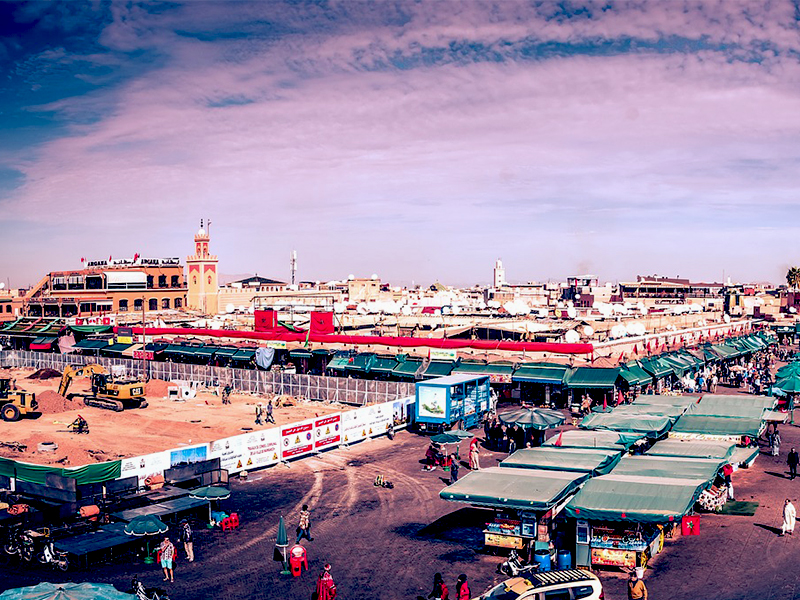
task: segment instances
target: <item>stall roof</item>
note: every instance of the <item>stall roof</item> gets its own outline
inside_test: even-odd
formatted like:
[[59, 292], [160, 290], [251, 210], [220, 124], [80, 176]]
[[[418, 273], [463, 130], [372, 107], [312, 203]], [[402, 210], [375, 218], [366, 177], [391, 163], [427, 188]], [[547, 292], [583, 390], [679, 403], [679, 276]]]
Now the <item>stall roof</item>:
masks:
[[332, 360], [328, 363], [326, 368], [333, 370], [346, 370], [349, 363], [352, 357], [348, 355], [335, 355]]
[[708, 459], [700, 458], [641, 455], [642, 456], [624, 456], [613, 469], [612, 474], [620, 475], [696, 479], [711, 482], [726, 461], [722, 459]]
[[626, 404], [614, 408], [612, 412], [618, 415], [634, 415], [666, 417], [677, 417], [683, 414], [686, 409], [686, 406], [650, 404]]
[[352, 357], [352, 359], [346, 366], [346, 371], [363, 372], [368, 372], [373, 358], [376, 354], [372, 353], [359, 353]]
[[589, 520], [639, 522], [644, 523], [661, 523], [681, 518], [692, 508], [705, 483], [701, 480], [620, 475], [616, 475], [612, 474], [590, 479], [570, 501], [565, 509], [567, 515], [576, 518]]
[[446, 500], [496, 508], [511, 508], [533, 510], [548, 510], [574, 492], [577, 487], [589, 477], [586, 473], [531, 469], [514, 469], [498, 467], [492, 467], [471, 472], [440, 492], [440, 497]]
[[604, 389], [613, 388], [618, 376], [618, 369], [608, 368], [578, 367], [566, 378], [566, 387], [574, 389]]
[[414, 379], [417, 371], [422, 364], [422, 359], [416, 359], [408, 358], [403, 362], [399, 362], [392, 372], [395, 375]]
[[719, 404], [729, 406], [756, 406], [764, 408], [771, 409], [775, 407], [778, 399], [775, 397], [744, 394], [731, 395], [715, 394], [704, 394], [700, 401], [700, 406], [714, 404]]
[[732, 442], [711, 440], [690, 440], [666, 439], [656, 443], [647, 451], [646, 455], [659, 456], [671, 456], [701, 458], [721, 459], [725, 460], [729, 458], [736, 448], [736, 444]]
[[595, 413], [586, 416], [579, 426], [584, 429], [603, 429], [626, 432], [635, 432], [654, 437], [659, 437], [668, 431], [673, 424], [674, 418], [663, 416], [633, 415], [627, 414], [617, 414], [613, 411], [608, 413]]
[[698, 401], [698, 398], [685, 396], [667, 395], [639, 395], [634, 401], [634, 405], [645, 405], [649, 404], [681, 406], [688, 406]]
[[422, 377], [428, 379], [439, 378], [449, 376], [455, 366], [455, 361], [445, 361], [431, 360], [422, 375]]
[[718, 402], [706, 402], [702, 401], [698, 404], [692, 405], [687, 413], [696, 416], [709, 416], [739, 418], [762, 419], [767, 409], [763, 406], [734, 403]]
[[114, 355], [120, 355], [131, 346], [134, 345], [127, 343], [114, 343], [116, 344], [107, 345], [100, 348], [101, 353], [113, 354]]
[[630, 363], [619, 368], [619, 375], [631, 385], [646, 385], [651, 384], [653, 380], [653, 376], [640, 367], [637, 363]]
[[453, 368], [452, 374], [492, 375], [511, 375], [514, 370], [514, 365], [510, 363], [500, 362], [488, 363], [469, 361], [462, 361]]
[[303, 349], [294, 349], [289, 351], [289, 356], [295, 359], [299, 358], [302, 359], [309, 359], [312, 357], [312, 353], [310, 351]]
[[249, 360], [253, 359], [256, 353], [255, 349], [238, 349], [232, 357], [235, 360]]
[[239, 348], [227, 347], [216, 347], [215, 349], [214, 356], [225, 357], [232, 357], [238, 352]]
[[640, 362], [643, 369], [657, 379], [671, 374], [673, 371], [670, 365], [663, 362], [657, 357], [649, 357], [641, 360]]
[[568, 447], [598, 449], [615, 449], [626, 450], [632, 446], [636, 441], [643, 438], [643, 434], [622, 433], [614, 431], [602, 430], [568, 430], [559, 433], [544, 442], [544, 447], [556, 446], [560, 439], [560, 447]]
[[686, 414], [679, 419], [672, 428], [672, 432], [686, 434], [701, 434], [715, 436], [739, 436], [748, 435], [752, 437], [757, 437], [765, 426], [763, 421], [759, 418], [724, 417], [701, 415]]
[[388, 373], [393, 371], [393, 369], [397, 367], [398, 363], [397, 359], [393, 356], [384, 356], [376, 355], [370, 367], [370, 372]]
[[516, 451], [500, 463], [500, 467], [585, 472], [594, 475], [600, 475], [609, 473], [621, 458], [621, 449], [596, 449], [547, 446], [536, 448], [527, 448]]
[[78, 341], [73, 347], [74, 348], [85, 350], [88, 349], [97, 349], [106, 347], [110, 345], [108, 340], [87, 339], [89, 338]]
[[512, 381], [562, 385], [570, 370], [568, 366], [548, 363], [534, 363], [530, 364], [522, 364], [513, 374]]

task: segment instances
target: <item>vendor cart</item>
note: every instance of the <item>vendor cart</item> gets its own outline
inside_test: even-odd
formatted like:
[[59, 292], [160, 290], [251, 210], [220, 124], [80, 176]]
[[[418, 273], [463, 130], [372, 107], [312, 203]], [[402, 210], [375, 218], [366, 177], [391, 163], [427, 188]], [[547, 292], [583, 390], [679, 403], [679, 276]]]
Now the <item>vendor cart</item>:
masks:
[[621, 522], [615, 522], [599, 525], [595, 524], [591, 525], [590, 548], [590, 558], [591, 566], [609, 566], [632, 569], [636, 567], [644, 568], [651, 557], [663, 550], [664, 538], [664, 531], [663, 527]]

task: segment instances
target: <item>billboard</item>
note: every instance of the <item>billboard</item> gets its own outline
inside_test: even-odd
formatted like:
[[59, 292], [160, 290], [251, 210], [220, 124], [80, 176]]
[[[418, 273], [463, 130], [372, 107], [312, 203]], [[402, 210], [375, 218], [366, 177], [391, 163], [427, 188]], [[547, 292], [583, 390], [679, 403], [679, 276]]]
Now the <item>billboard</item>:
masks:
[[121, 460], [121, 471], [120, 478], [124, 478], [133, 476], [137, 476], [139, 480], [139, 485], [144, 485], [144, 481], [148, 476], [155, 475], [162, 475], [165, 470], [170, 468], [170, 451], [166, 451], [124, 459]]
[[342, 415], [339, 413], [314, 419], [315, 439], [315, 449], [320, 450], [337, 446], [341, 443], [342, 423]]
[[220, 458], [221, 468], [226, 469], [230, 473], [238, 473], [245, 470], [258, 468], [274, 464], [279, 462], [280, 431], [276, 428], [265, 430], [235, 436], [215, 441], [210, 444], [209, 458]]
[[305, 421], [281, 428], [281, 435], [282, 439], [281, 444], [281, 455], [283, 459], [293, 458], [314, 452], [314, 420], [310, 419]]
[[203, 444], [201, 445], [192, 446], [170, 450], [170, 467], [204, 461], [208, 456], [208, 444]]
[[445, 420], [447, 416], [447, 401], [448, 389], [444, 387], [426, 386], [417, 386], [418, 401], [418, 417]]

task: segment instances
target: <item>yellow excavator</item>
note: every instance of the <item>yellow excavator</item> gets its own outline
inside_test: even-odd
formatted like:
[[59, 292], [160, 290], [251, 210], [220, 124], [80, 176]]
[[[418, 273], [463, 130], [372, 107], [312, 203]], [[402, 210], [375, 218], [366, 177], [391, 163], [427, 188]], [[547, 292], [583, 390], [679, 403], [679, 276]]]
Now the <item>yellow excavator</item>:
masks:
[[16, 389], [16, 385], [12, 390], [11, 380], [7, 378], [0, 378], [0, 415], [4, 421], [17, 421], [22, 416], [37, 411], [38, 405], [34, 393]]
[[148, 404], [145, 397], [145, 383], [137, 380], [115, 380], [102, 365], [94, 364], [79, 366], [66, 366], [57, 392], [65, 398], [73, 377], [91, 376], [91, 395], [84, 396], [84, 403], [88, 406], [103, 408], [119, 412], [131, 408], [146, 408]]

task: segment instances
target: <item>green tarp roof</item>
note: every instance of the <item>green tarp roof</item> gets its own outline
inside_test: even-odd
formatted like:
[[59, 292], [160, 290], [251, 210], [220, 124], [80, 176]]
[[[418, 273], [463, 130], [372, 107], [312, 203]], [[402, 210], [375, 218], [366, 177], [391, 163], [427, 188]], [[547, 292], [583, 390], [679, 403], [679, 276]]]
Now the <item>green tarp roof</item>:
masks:
[[375, 355], [374, 353], [359, 353], [352, 357], [352, 361], [348, 362], [345, 370], [357, 372], [366, 372], [370, 370], [370, 365]]
[[333, 370], [346, 370], [351, 358], [349, 355], [335, 355], [332, 360], [328, 363], [326, 368]]
[[256, 352], [254, 349], [238, 349], [232, 357], [233, 359], [238, 360], [251, 360], [255, 356]]
[[647, 385], [653, 383], [653, 377], [636, 363], [629, 363], [626, 365], [619, 368], [619, 375], [631, 385]]
[[692, 508], [705, 483], [699, 480], [618, 475], [612, 474], [590, 479], [570, 501], [565, 509], [567, 515], [579, 519], [606, 521], [619, 521], [649, 523], [662, 523], [681, 518]]
[[547, 446], [536, 448], [529, 448], [518, 450], [509, 456], [499, 464], [503, 467], [583, 472], [597, 475], [608, 474], [621, 458], [621, 450], [577, 448]]
[[512, 381], [562, 385], [570, 369], [565, 365], [534, 363], [530, 364], [523, 364], [517, 368], [512, 377]]
[[195, 355], [200, 346], [178, 345], [170, 344], [164, 349], [164, 353], [169, 354]]
[[710, 440], [685, 440], [670, 438], [655, 443], [647, 452], [646, 455], [661, 456], [670, 456], [704, 458], [725, 460], [729, 458], [737, 446], [734, 442]]
[[764, 422], [758, 419], [731, 417], [723, 417], [687, 414], [678, 419], [672, 429], [673, 432], [711, 435], [716, 436], [739, 436], [748, 435], [752, 437], [758, 437], [764, 426]]
[[434, 360], [429, 362], [429, 363], [422, 375], [424, 378], [428, 379], [447, 376], [451, 374], [455, 365], [455, 361], [440, 361]]
[[702, 399], [699, 404], [693, 404], [687, 414], [698, 416], [731, 417], [736, 418], [762, 419], [765, 412], [766, 408], [760, 405], [750, 405], [733, 403], [713, 402], [706, 402]]
[[589, 476], [584, 473], [530, 469], [513, 469], [497, 467], [492, 467], [471, 472], [440, 492], [440, 497], [446, 500], [497, 508], [510, 508], [545, 511], [567, 497]]
[[237, 348], [216, 347], [214, 353], [215, 357], [222, 357], [226, 356], [231, 357], [235, 355], [238, 350]]
[[289, 351], [289, 357], [296, 359], [309, 359], [312, 357], [312, 353], [310, 351], [303, 349], [295, 349]]
[[734, 395], [712, 394], [704, 394], [698, 406], [717, 404], [727, 406], [756, 406], [764, 408], [773, 408], [777, 403], [777, 398], [768, 396], [741, 394]]
[[657, 379], [672, 374], [673, 372], [671, 365], [664, 362], [657, 357], [649, 357], [641, 360], [640, 362], [643, 369]]
[[73, 347], [79, 349], [97, 349], [109, 346], [109, 340], [84, 339], [76, 343]]
[[375, 356], [375, 357], [370, 368], [370, 372], [388, 373], [393, 371], [393, 369], [399, 364], [394, 356]]
[[399, 362], [397, 366], [392, 372], [395, 375], [415, 379], [415, 374], [422, 364], [422, 360], [418, 359], [407, 359], [403, 362]]
[[73, 331], [79, 333], [95, 333], [93, 334], [102, 333], [108, 333], [113, 331], [113, 326], [97, 325], [80, 326], [70, 325], [69, 328]]
[[57, 338], [55, 337], [48, 337], [44, 336], [42, 337], [38, 337], [34, 339], [31, 343], [32, 345], [36, 344], [37, 345], [47, 345], [56, 342]]
[[626, 450], [632, 446], [636, 441], [644, 437], [642, 434], [626, 433], [620, 433], [615, 431], [601, 430], [567, 430], [555, 435], [545, 441], [544, 447], [554, 446], [560, 437], [560, 441], [561, 447], [596, 448], [621, 449]]
[[646, 395], [640, 395], [635, 398], [633, 405], [644, 405], [648, 404], [682, 406], [688, 406], [696, 402], [697, 398], [685, 396], [667, 395]]
[[612, 412], [618, 415], [634, 415], [668, 417], [672, 417], [676, 418], [684, 413], [686, 407], [671, 405], [647, 404], [626, 404], [614, 408]]
[[663, 363], [670, 365], [674, 373], [679, 377], [683, 377], [684, 374], [694, 368], [694, 362], [690, 364], [687, 360], [675, 355], [663, 355], [659, 357]]
[[131, 347], [134, 344], [122, 343], [114, 343], [116, 344], [107, 345], [100, 348], [100, 353], [102, 354], [121, 355], [123, 351], [124, 351]]
[[644, 434], [650, 437], [659, 437], [668, 431], [673, 424], [674, 418], [663, 416], [633, 415], [627, 414], [617, 414], [613, 411], [608, 413], [594, 413], [586, 416], [579, 426], [584, 429], [603, 429], [626, 432], [634, 432]]
[[121, 460], [113, 461], [71, 468], [62, 468], [19, 462], [10, 459], [0, 458], [0, 476], [15, 477], [22, 481], [44, 485], [46, 481], [46, 475], [51, 472], [64, 477], [70, 477], [76, 479], [77, 485], [99, 483], [120, 478], [121, 474]]
[[495, 375], [511, 375], [514, 370], [514, 365], [510, 363], [498, 362], [490, 363], [467, 361], [460, 361], [455, 367], [451, 373], [456, 374]]
[[613, 388], [618, 376], [618, 369], [606, 368], [578, 367], [572, 371], [566, 380], [566, 387], [574, 389], [602, 389]]
[[619, 475], [678, 478], [703, 480], [710, 483], [726, 461], [722, 459], [711, 459], [643, 455], [641, 456], [627, 456], [622, 458], [614, 468], [612, 474]]

